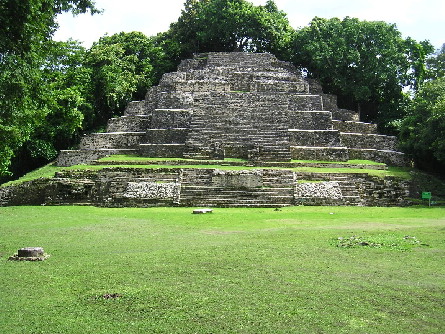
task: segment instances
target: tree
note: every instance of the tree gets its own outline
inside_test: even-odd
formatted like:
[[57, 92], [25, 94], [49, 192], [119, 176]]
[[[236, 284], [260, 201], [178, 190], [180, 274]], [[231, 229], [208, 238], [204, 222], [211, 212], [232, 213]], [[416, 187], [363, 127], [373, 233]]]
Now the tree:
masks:
[[94, 13], [98, 12], [93, 1], [85, 0], [0, 0], [0, 57], [0, 177], [11, 174], [9, 168], [12, 158], [23, 144], [44, 121], [49, 109], [41, 97], [46, 93], [43, 87], [44, 77], [42, 70], [45, 60], [50, 48], [49, 44], [52, 35], [57, 27], [56, 15], [62, 12], [70, 11], [75, 14], [89, 12]]
[[413, 157], [419, 166], [430, 170], [440, 164], [445, 167], [445, 76], [438, 79], [425, 83], [414, 99], [411, 105], [408, 113], [402, 123], [400, 136], [401, 146], [411, 157]]
[[66, 42], [47, 42], [48, 53], [40, 68], [40, 87], [39, 95], [34, 97], [44, 111], [38, 123], [29, 135], [29, 139], [24, 142], [20, 149], [15, 152], [15, 156], [12, 160], [12, 169], [16, 174], [21, 174], [46, 163], [54, 159], [60, 149], [66, 149], [74, 144], [82, 127], [83, 116], [92, 114], [92, 107], [88, 102], [91, 90], [89, 69], [83, 66], [85, 50], [78, 42], [70, 41]]
[[94, 1], [86, 0], [0, 0], [0, 31], [0, 54], [14, 54], [23, 56], [30, 52], [40, 52], [43, 43], [49, 40], [57, 28], [56, 15], [64, 12], [71, 12], [76, 15], [90, 11], [92, 14], [100, 12], [94, 5]]
[[187, 0], [183, 11], [178, 21], [172, 24], [168, 33], [169, 38], [176, 41], [181, 47], [181, 58], [190, 57], [193, 53], [215, 51], [237, 51], [272, 52], [279, 57], [285, 53], [291, 41], [294, 31], [290, 26], [285, 13], [279, 10], [273, 1], [269, 0], [265, 6], [255, 6], [246, 0]]
[[426, 60], [427, 67], [428, 71], [428, 78], [433, 79], [439, 79], [437, 78], [445, 77], [445, 44], [443, 44], [440, 50], [437, 50], [435, 54], [431, 57]]
[[139, 32], [126, 33], [122, 32], [111, 36], [104, 36], [90, 48], [87, 54], [85, 66], [90, 68], [93, 88], [93, 98], [92, 103], [96, 112], [92, 119], [87, 120], [87, 127], [95, 127], [104, 125], [109, 118], [121, 114], [127, 104], [132, 100], [143, 100], [149, 87], [158, 82], [164, 72], [164, 68], [169, 66], [166, 55], [161, 47], [157, 46], [155, 39], [147, 37]]
[[367, 121], [377, 121], [382, 128], [389, 128], [391, 123], [402, 118], [403, 113], [400, 107], [406, 100], [406, 96], [403, 92], [404, 87], [411, 85], [416, 89], [424, 74], [424, 59], [432, 50], [431, 45], [427, 42], [418, 43], [411, 39], [404, 40], [395, 25], [376, 21], [370, 22], [348, 17], [342, 20], [337, 18], [325, 19], [316, 17], [311, 22], [309, 26], [297, 31], [294, 44], [294, 61], [296, 65], [306, 70], [308, 75], [320, 80], [326, 92], [338, 95], [340, 107], [360, 111], [361, 119]]

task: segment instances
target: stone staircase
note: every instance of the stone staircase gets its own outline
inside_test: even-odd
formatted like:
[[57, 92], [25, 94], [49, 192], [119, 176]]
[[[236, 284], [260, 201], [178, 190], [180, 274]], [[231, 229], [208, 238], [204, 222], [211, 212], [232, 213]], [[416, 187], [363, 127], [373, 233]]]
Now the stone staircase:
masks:
[[276, 171], [259, 170], [220, 172], [216, 170], [195, 169], [189, 169], [183, 171], [183, 181], [181, 187], [181, 204], [187, 206], [205, 206], [210, 207], [214, 206], [223, 207], [278, 207], [293, 205], [293, 173], [290, 171], [282, 171], [277, 174]]

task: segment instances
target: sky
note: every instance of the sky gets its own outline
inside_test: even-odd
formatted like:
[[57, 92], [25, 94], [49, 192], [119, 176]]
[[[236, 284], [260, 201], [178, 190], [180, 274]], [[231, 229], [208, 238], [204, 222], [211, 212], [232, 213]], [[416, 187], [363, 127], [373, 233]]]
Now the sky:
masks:
[[[300, 28], [308, 25], [315, 16], [326, 18], [337, 17], [341, 19], [347, 16], [370, 21], [384, 21], [388, 23], [395, 23], [404, 38], [411, 37], [418, 41], [429, 40], [436, 49], [440, 48], [445, 42], [445, 1], [440, 0], [305, 0], [274, 0], [278, 7], [286, 13], [292, 28]], [[74, 17], [70, 14], [63, 14], [58, 16], [59, 28], [54, 36], [55, 40], [66, 40], [70, 38], [81, 41], [85, 47], [90, 47], [93, 43], [106, 34], [110, 35], [121, 32], [140, 31], [149, 37], [168, 30], [170, 23], [175, 22], [180, 15], [185, 0], [96, 0], [96, 7], [104, 10], [103, 14], [94, 15], [84, 14]], [[264, 5], [267, 0], [251, 0], [250, 2], [256, 5]]]

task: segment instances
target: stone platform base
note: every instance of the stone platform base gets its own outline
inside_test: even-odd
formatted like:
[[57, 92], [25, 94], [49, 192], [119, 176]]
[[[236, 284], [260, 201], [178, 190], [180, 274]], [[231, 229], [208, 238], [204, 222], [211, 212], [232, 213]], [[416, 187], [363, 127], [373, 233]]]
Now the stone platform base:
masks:
[[297, 172], [290, 169], [277, 169], [259, 168], [240, 170], [229, 170], [209, 168], [182, 168], [181, 166], [165, 168], [158, 168], [142, 168], [107, 167], [97, 170], [69, 170], [58, 172], [52, 179], [40, 179], [9, 187], [0, 188], [0, 205], [91, 205], [107, 207], [141, 207], [164, 206], [213, 207], [279, 207], [297, 205], [345, 205], [368, 206], [399, 206], [408, 205], [410, 181], [393, 177], [383, 178], [362, 173], [323, 173]]

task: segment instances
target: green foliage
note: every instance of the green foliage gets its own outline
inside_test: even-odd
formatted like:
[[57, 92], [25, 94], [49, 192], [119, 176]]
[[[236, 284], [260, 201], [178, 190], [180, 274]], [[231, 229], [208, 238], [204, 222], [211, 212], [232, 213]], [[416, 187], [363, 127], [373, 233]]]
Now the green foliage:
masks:
[[436, 53], [431, 57], [426, 60], [427, 67], [428, 71], [428, 77], [431, 79], [436, 79], [440, 78], [445, 77], [445, 44], [443, 44], [441, 49], [436, 51]]
[[92, 14], [100, 12], [95, 7], [94, 1], [86, 0], [1, 0], [0, 3], [0, 35], [0, 55], [5, 56], [12, 54], [24, 56], [32, 52], [39, 52], [43, 45], [40, 43], [46, 43], [51, 37], [57, 27], [56, 15], [65, 12], [71, 12], [75, 14], [85, 13], [89, 10]]
[[163, 73], [165, 64], [164, 59], [166, 58], [162, 48], [158, 46], [153, 38], [149, 38], [140, 32], [121, 33], [110, 36], [104, 36], [90, 48], [87, 54], [85, 66], [91, 70], [91, 77], [93, 88], [95, 119], [89, 122], [90, 126], [100, 126], [113, 116], [121, 114], [128, 102], [135, 100], [142, 100], [148, 88], [157, 82]]
[[[47, 86], [46, 77], [43, 71], [47, 57], [52, 48], [50, 38], [57, 27], [56, 15], [62, 12], [70, 11], [76, 14], [89, 11], [93, 13], [98, 12], [91, 0], [0, 0], [0, 56], [0, 177], [11, 174], [9, 170], [12, 159], [23, 145], [40, 126], [51, 112], [51, 107], [47, 101], [48, 94], [57, 94], [46, 90], [52, 88]], [[48, 155], [54, 155], [54, 151], [44, 143], [35, 142], [32, 149], [39, 154]]]
[[[22, 131], [21, 142], [13, 152], [12, 167], [15, 172], [20, 174], [48, 162], [56, 157], [58, 150], [66, 148], [73, 144], [77, 135], [82, 128], [83, 116], [91, 113], [91, 106], [87, 101], [90, 90], [90, 77], [89, 70], [83, 64], [85, 49], [76, 42], [72, 41], [64, 42], [49, 42], [45, 43], [47, 49], [45, 58], [42, 58], [40, 68], [34, 72], [39, 76], [32, 79], [38, 79], [38, 85], [32, 90], [32, 100], [36, 105], [34, 113], [24, 115], [22, 110], [21, 116], [27, 116], [20, 127]], [[23, 135], [24, 129], [29, 129], [29, 134]], [[15, 121], [19, 120], [14, 115]]]
[[433, 167], [436, 161], [445, 166], [445, 76], [438, 79], [425, 83], [414, 99], [408, 114], [402, 123], [400, 136], [402, 148], [414, 157], [421, 166], [426, 167], [431, 163]]
[[9, 55], [3, 57], [0, 63], [0, 176], [8, 174], [10, 162], [16, 150], [29, 138], [32, 132], [45, 116], [47, 112], [46, 107], [41, 105], [40, 95], [43, 93], [41, 85], [39, 85], [42, 74], [40, 70], [34, 65], [33, 60], [28, 61], [22, 57], [14, 55]]
[[246, 0], [187, 0], [181, 16], [178, 21], [172, 24], [167, 35], [178, 43], [181, 49], [181, 57], [189, 57], [192, 53], [214, 51], [238, 51], [271, 52], [282, 58], [287, 52], [294, 31], [290, 26], [285, 13], [279, 10], [273, 1], [268, 1], [265, 6], [255, 6]]
[[417, 86], [424, 76], [424, 61], [427, 54], [433, 50], [427, 42], [418, 43], [411, 39], [404, 40], [395, 25], [377, 21], [368, 22], [348, 17], [342, 20], [337, 18], [327, 19], [315, 17], [308, 26], [296, 32], [294, 51], [294, 63], [307, 70], [309, 76], [319, 79], [327, 92], [338, 95], [340, 106], [361, 112], [361, 119], [368, 121], [379, 121], [380, 125], [386, 126], [392, 121], [399, 119], [403, 116], [399, 108], [405, 99], [402, 89], [408, 85]]
[[[280, 210], [239, 208], [217, 209], [210, 215], [192, 215], [192, 208], [102, 208], [67, 206], [63, 207], [16, 207], [0, 208], [0, 309], [0, 331], [9, 334], [38, 333], [94, 333], [98, 334], [135, 333], [372, 333], [442, 333], [445, 326], [443, 311], [445, 268], [443, 264], [445, 245], [443, 236], [445, 209], [436, 208], [293, 207]], [[333, 247], [331, 240], [339, 236], [347, 238], [352, 235], [371, 236], [389, 240], [395, 236], [415, 236], [430, 247], [419, 246], [411, 251], [400, 252], [386, 247], [376, 248], [365, 247], [347, 248]], [[7, 261], [20, 247], [41, 246], [51, 256], [44, 262]]]

